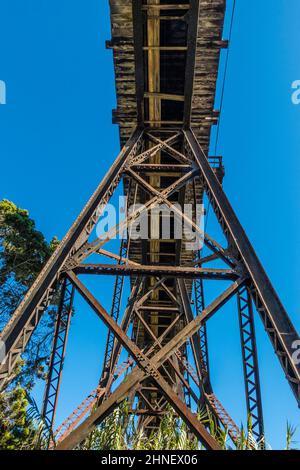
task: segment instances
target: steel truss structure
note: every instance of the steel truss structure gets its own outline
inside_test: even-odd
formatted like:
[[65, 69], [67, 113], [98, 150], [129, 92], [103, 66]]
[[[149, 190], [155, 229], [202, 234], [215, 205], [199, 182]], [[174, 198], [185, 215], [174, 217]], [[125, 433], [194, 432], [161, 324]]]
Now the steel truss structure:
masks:
[[[5, 387], [13, 376], [15, 365], [56, 291], [60, 290], [61, 300], [58, 311], [43, 412], [51, 429], [53, 425], [75, 290], [108, 328], [103, 368], [98, 388], [91, 393], [54, 434], [56, 449], [76, 448], [126, 397], [130, 400], [131, 412], [139, 416], [139, 423], [148, 434], [157, 428], [168, 403], [185, 422], [190, 430], [207, 449], [220, 450], [219, 444], [197, 417], [197, 409], [205, 407], [218, 424], [227, 429], [233, 443], [238, 444], [241, 432], [213, 391], [208, 359], [207, 322], [233, 298], [237, 298], [241, 337], [247, 410], [252, 422], [253, 434], [257, 441], [263, 436], [263, 418], [253, 311], [254, 304], [296, 399], [300, 404], [300, 366], [293, 361], [293, 345], [299, 338], [290, 320], [225, 194], [222, 185], [224, 173], [221, 157], [208, 157], [201, 141], [201, 134], [196, 136], [194, 120], [199, 118], [202, 126], [215, 124], [217, 112], [199, 112], [194, 118], [193, 101], [197, 84], [197, 47], [219, 52], [225, 43], [220, 36], [207, 39], [198, 35], [198, 19], [208, 14], [217, 16], [221, 25], [224, 18], [225, 1], [217, 0], [212, 6], [203, 1], [191, 0], [183, 4], [176, 1], [171, 5], [160, 4], [158, 0], [128, 2], [111, 0], [112, 14], [125, 14], [131, 25], [128, 33], [133, 35], [134, 41], [114, 37], [109, 46], [114, 48], [116, 70], [117, 54], [134, 55], [136, 126], [114, 163], [26, 295], [0, 336], [6, 347], [6, 357], [0, 368], [1, 387]], [[95, 235], [95, 226], [122, 180], [130, 209], [126, 213], [126, 217], [102, 236]], [[88, 287], [88, 276], [116, 276], [110, 314]], [[205, 231], [197, 213], [197, 206], [206, 200], [211, 205], [227, 244], [221, 243]], [[138, 227], [142, 220], [148, 220], [148, 237], [143, 239], [132, 238], [132, 230]], [[218, 293], [210, 303], [204, 304], [205, 283], [213, 283]], [[167, 67], [169, 52], [178, 62], [178, 73], [175, 81]], [[120, 252], [116, 254], [104, 248], [117, 235], [121, 238]], [[171, 227], [167, 238], [162, 231], [165, 208], [170, 212]], [[122, 309], [125, 276], [129, 277], [130, 291], [126, 307]], [[117, 112], [122, 140], [128, 131], [121, 111]], [[181, 237], [175, 238], [175, 224], [183, 229]], [[167, 24], [168, 38], [162, 34], [161, 23]], [[174, 88], [182, 88], [176, 92], [167, 89], [168, 78]], [[126, 350], [128, 358], [120, 364], [121, 352]], [[193, 208], [188, 216], [184, 210], [185, 203]]]
[[55, 414], [57, 403], [65, 354], [68, 335], [72, 313], [72, 309], [75, 289], [72, 283], [66, 278], [62, 280], [62, 287], [60, 295], [60, 302], [57, 315], [51, 356], [50, 360], [48, 377], [43, 404], [42, 414], [49, 429], [53, 429]]

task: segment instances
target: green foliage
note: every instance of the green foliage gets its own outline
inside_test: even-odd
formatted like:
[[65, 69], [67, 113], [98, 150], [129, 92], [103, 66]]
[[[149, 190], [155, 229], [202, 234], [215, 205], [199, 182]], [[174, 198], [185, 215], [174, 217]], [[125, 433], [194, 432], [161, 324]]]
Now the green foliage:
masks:
[[167, 411], [162, 417], [158, 431], [152, 433], [149, 438], [144, 434], [144, 442], [145, 440], [147, 450], [198, 450], [198, 441], [188, 430], [185, 423], [176, 415], [172, 407], [168, 405], [167, 407]]
[[48, 438], [48, 430], [35, 402], [19, 384], [13, 390], [4, 392], [0, 394], [0, 450], [33, 450], [46, 449]]
[[29, 405], [27, 409], [27, 419], [31, 426], [31, 431], [30, 438], [28, 444], [30, 449], [39, 450], [47, 450], [49, 441], [53, 443], [53, 436], [52, 431], [50, 431], [44, 419], [41, 415], [37, 405], [34, 399], [27, 393], [27, 398]]
[[20, 283], [26, 287], [29, 287], [41, 270], [45, 262], [57, 246], [58, 240], [55, 238], [48, 244], [42, 233], [36, 230], [35, 223], [29, 216], [28, 211], [17, 207], [13, 202], [3, 199], [0, 203], [0, 242], [2, 248], [0, 254], [0, 285], [10, 280], [12, 274], [17, 283]]
[[112, 412], [93, 432], [80, 446], [80, 449], [85, 450], [108, 450], [112, 449], [117, 450], [125, 450], [129, 448], [130, 437], [129, 436], [130, 420], [128, 412], [128, 402], [124, 401], [121, 405]]
[[78, 448], [86, 450], [184, 450], [196, 450], [199, 448], [197, 439], [188, 430], [185, 423], [177, 416], [171, 406], [167, 406], [167, 412], [163, 415], [158, 430], [148, 435], [139, 424], [137, 418], [133, 415], [129, 413], [129, 403], [125, 400], [113, 413], [104, 420]]
[[26, 291], [31, 285], [52, 253], [55, 251], [59, 243], [58, 239], [54, 237], [49, 244], [45, 239], [42, 233], [36, 230], [35, 223], [29, 216], [28, 211], [18, 207], [12, 202], [5, 199], [0, 202], [0, 312], [0, 328], [6, 323], [9, 317], [14, 311]]
[[[26, 394], [34, 385], [36, 378], [46, 378], [46, 367], [50, 352], [50, 348], [56, 310], [55, 301], [42, 318], [38, 327], [33, 334], [25, 353], [18, 362], [14, 372], [18, 382], [14, 381], [7, 390], [0, 395], [0, 449], [25, 449], [42, 448], [45, 442], [45, 425], [33, 400]], [[0, 203], [0, 332], [5, 325], [28, 289], [32, 284], [48, 259], [60, 243], [55, 236], [49, 244], [41, 233], [36, 228], [35, 223], [29, 216], [27, 211], [16, 206], [13, 202], [4, 199]]]
[[297, 429], [297, 427], [293, 426], [291, 423], [287, 422], [286, 437], [286, 450], [292, 450], [292, 445], [296, 445], [296, 441], [293, 439], [296, 433]]
[[[36, 229], [35, 223], [29, 216], [28, 211], [18, 207], [12, 202], [5, 199], [0, 202], [0, 332], [13, 313], [28, 289], [32, 284], [46, 262], [59, 244], [58, 238], [54, 237], [49, 244], [41, 232]], [[21, 374], [18, 380], [20, 384], [28, 389], [32, 388], [35, 379], [45, 377], [46, 361], [48, 359], [55, 314], [55, 309], [51, 307], [43, 317], [38, 327], [34, 332], [23, 359], [17, 366]]]
[[[129, 404], [125, 400], [111, 415], [104, 420], [78, 448], [82, 450], [146, 450], [150, 451], [155, 450], [204, 450], [203, 446], [199, 443], [197, 438], [189, 431], [185, 423], [176, 414], [171, 406], [167, 406], [167, 411], [162, 417], [158, 429], [147, 435], [135, 416], [129, 413]], [[264, 437], [261, 442], [257, 443], [253, 437], [251, 420], [249, 418], [246, 432], [242, 425], [240, 438], [236, 445], [230, 444], [227, 430], [218, 425], [210, 412], [206, 409], [201, 409], [198, 413], [198, 420], [208, 429], [210, 433], [218, 442], [223, 450], [262, 450], [264, 447]], [[291, 443], [294, 443], [293, 438], [296, 432], [296, 428], [288, 424], [287, 429], [287, 449], [291, 449]]]
[[18, 386], [13, 390], [9, 392], [3, 393], [0, 396], [0, 448], [10, 450], [26, 448], [29, 444], [33, 430], [31, 426], [30, 420], [27, 415], [27, 409], [28, 403], [25, 390]]

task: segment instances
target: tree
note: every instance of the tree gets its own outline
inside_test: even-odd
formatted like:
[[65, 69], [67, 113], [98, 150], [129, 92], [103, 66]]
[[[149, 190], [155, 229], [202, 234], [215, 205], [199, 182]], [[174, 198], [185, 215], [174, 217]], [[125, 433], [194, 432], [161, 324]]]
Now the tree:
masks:
[[0, 203], [0, 241], [2, 249], [0, 255], [0, 281], [1, 285], [10, 281], [13, 274], [15, 281], [28, 288], [32, 283], [49, 257], [57, 246], [58, 242], [55, 236], [49, 244], [45, 239], [42, 233], [36, 230], [35, 223], [29, 216], [28, 211], [17, 207], [13, 202], [3, 199]]
[[[49, 433], [48, 428], [38, 409], [36, 402], [19, 384], [14, 389], [0, 393], [0, 450], [39, 450], [47, 448]], [[51, 432], [49, 437], [53, 438]]]
[[26, 448], [29, 444], [33, 431], [30, 421], [27, 415], [27, 409], [28, 403], [25, 390], [18, 386], [10, 392], [0, 394], [0, 449], [15, 450], [15, 449]]
[[[59, 242], [56, 236], [48, 243], [43, 234], [36, 229], [35, 223], [29, 216], [28, 211], [18, 207], [12, 202], [5, 199], [0, 202], [0, 331], [1, 331], [28, 289], [32, 284], [48, 259], [57, 247]], [[54, 304], [43, 317], [39, 326], [34, 333], [21, 362], [21, 374], [18, 381], [27, 388], [32, 388], [36, 377], [43, 377], [45, 373], [45, 364], [48, 357], [56, 310]]]
[[[0, 202], [0, 331], [1, 331], [50, 256], [59, 244], [59, 240], [55, 237], [48, 243], [43, 234], [36, 229], [35, 223], [29, 216], [28, 211], [18, 207], [12, 202], [5, 199]], [[42, 318], [39, 326], [34, 333], [23, 357], [16, 368], [17, 382], [13, 382], [8, 389], [0, 394], [0, 449], [29, 449], [40, 447], [41, 439], [41, 421], [36, 418], [36, 409], [31, 403], [29, 407], [29, 399], [27, 393], [34, 385], [36, 378], [46, 377], [46, 362], [49, 356], [52, 335], [53, 331], [56, 309], [54, 304]]]

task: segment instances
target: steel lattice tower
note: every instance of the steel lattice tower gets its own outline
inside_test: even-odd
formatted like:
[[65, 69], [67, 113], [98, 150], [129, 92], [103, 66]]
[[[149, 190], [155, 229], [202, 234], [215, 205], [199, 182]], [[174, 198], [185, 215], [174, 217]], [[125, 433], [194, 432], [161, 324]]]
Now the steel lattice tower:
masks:
[[[194, 413], [198, 406], [206, 407], [219, 424], [226, 428], [234, 444], [238, 442], [240, 431], [214, 393], [210, 374], [206, 322], [235, 295], [240, 328], [247, 411], [251, 418], [255, 440], [259, 440], [263, 434], [263, 417], [254, 322], [254, 306], [259, 315], [296, 400], [300, 401], [300, 366], [293, 361], [294, 345], [299, 338], [222, 188], [224, 170], [221, 157], [208, 155], [211, 127], [218, 122], [218, 113], [214, 108], [220, 53], [229, 43], [222, 38], [226, 0], [173, 0], [171, 5], [162, 0], [110, 0], [112, 38], [106, 45], [113, 50], [118, 108], [113, 114], [113, 121], [119, 125], [122, 149], [112, 166], [7, 324], [1, 336], [6, 348], [6, 357], [0, 368], [1, 387], [5, 386], [12, 378], [16, 361], [23, 351], [55, 293], [59, 290], [60, 298], [43, 409], [49, 428], [53, 428], [75, 290], [80, 294], [108, 328], [103, 370], [97, 387], [55, 433], [58, 449], [74, 449], [125, 397], [130, 397], [133, 412], [139, 416], [140, 423], [149, 433], [156, 428], [169, 402], [207, 449], [220, 449], [219, 445]], [[126, 218], [103, 237], [96, 237], [94, 228], [121, 180], [132, 211], [127, 211]], [[116, 276], [111, 311], [107, 312], [85, 284], [87, 276]], [[195, 207], [206, 203], [212, 207], [226, 243], [220, 243], [199, 224]], [[148, 239], [131, 239], [130, 232], [141, 216], [147, 217], [150, 233]], [[178, 220], [192, 231], [202, 244], [191, 248], [185, 230], [180, 238], [174, 238], [174, 227]], [[167, 238], [162, 235], [163, 212], [154, 215], [153, 209], [162, 205], [172, 212], [171, 230]], [[123, 234], [119, 254], [108, 251], [104, 247], [114, 235]], [[218, 286], [214, 300], [206, 304], [205, 287], [208, 282]], [[130, 280], [131, 292], [124, 310], [121, 302], [126, 275]], [[120, 364], [122, 349], [128, 352], [128, 359]], [[189, 217], [184, 211], [185, 203], [192, 207]], [[115, 382], [126, 373], [126, 380]]]

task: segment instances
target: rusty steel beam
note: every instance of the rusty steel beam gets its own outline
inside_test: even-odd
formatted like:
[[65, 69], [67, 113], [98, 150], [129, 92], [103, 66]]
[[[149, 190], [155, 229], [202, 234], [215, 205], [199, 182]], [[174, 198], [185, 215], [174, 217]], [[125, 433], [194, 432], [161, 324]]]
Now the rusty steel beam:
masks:
[[[108, 331], [104, 356], [102, 372], [100, 382], [100, 386], [104, 388], [107, 386], [108, 382], [113, 370], [115, 364], [112, 363], [112, 359], [115, 342], [114, 332], [109, 329]], [[111, 310], [110, 315], [117, 323], [119, 318], [122, 298], [124, 283], [124, 276], [116, 276], [114, 289]], [[120, 248], [120, 259], [125, 259], [127, 256], [128, 241], [122, 238]]]
[[237, 298], [239, 319], [242, 353], [244, 377], [246, 398], [247, 410], [248, 416], [251, 420], [251, 431], [256, 440], [262, 445], [264, 437], [264, 429], [263, 412], [259, 373], [259, 369], [257, 351], [254, 319], [252, 301], [248, 287], [244, 286], [237, 294]]
[[190, 180], [194, 177], [197, 172], [192, 170], [181, 177], [161, 192], [157, 191], [157, 193], [151, 200], [147, 201], [143, 207], [134, 211], [123, 221], [114, 227], [106, 235], [104, 239], [99, 237], [91, 243], [85, 243], [68, 261], [67, 269], [72, 269], [80, 262], [81, 262], [93, 253], [97, 253], [101, 248], [104, 245], [121, 232], [128, 228], [143, 212], [147, 212], [158, 205], [162, 199], [169, 197], [177, 191], [179, 191]]
[[141, 164], [152, 157], [158, 152], [164, 149], [165, 148], [169, 148], [169, 144], [171, 145], [177, 141], [180, 135], [180, 132], [176, 132], [175, 134], [163, 141], [156, 139], [158, 140], [158, 144], [146, 150], [141, 153], [136, 155], [130, 159], [127, 166], [129, 167], [139, 165]]
[[[110, 330], [113, 336], [113, 340], [112, 351], [109, 363], [109, 371], [105, 361], [104, 360], [102, 376], [100, 381], [100, 385], [105, 387], [105, 394], [100, 398], [106, 399], [111, 389], [112, 383], [114, 382], [115, 374], [120, 374], [116, 370], [121, 353], [122, 349], [122, 345], [115, 336], [113, 330]], [[142, 294], [143, 284], [143, 279], [140, 279], [133, 287], [121, 322], [120, 326], [123, 331], [127, 334], [132, 319], [136, 302]], [[122, 368], [122, 364], [120, 367]]]
[[218, 419], [222, 424], [224, 428], [228, 433], [228, 434], [235, 445], [239, 444], [241, 440], [241, 431], [234, 421], [232, 419], [227, 411], [222, 404], [215, 395], [212, 393], [206, 395], [206, 397], [211, 409], [215, 414], [218, 418]]
[[[213, 413], [217, 423], [220, 422], [227, 431], [234, 444], [238, 445], [241, 437], [241, 432], [240, 430], [222, 404], [215, 395], [212, 391], [209, 393], [205, 393], [204, 399], [205, 397], [206, 405], [210, 413]], [[196, 372], [189, 362], [182, 358], [182, 362], [189, 375], [197, 386], [200, 387], [200, 383], [198, 378]]]
[[[202, 365], [207, 377], [207, 380], [210, 381], [209, 376], [209, 361], [208, 350], [207, 331], [206, 324], [201, 326], [199, 332], [200, 338], [200, 342], [201, 356], [203, 361]], [[200, 315], [205, 308], [204, 289], [204, 285], [203, 280], [199, 278], [194, 281], [194, 293], [195, 313], [197, 316]]]
[[[113, 116], [121, 123], [121, 139], [136, 123], [147, 130], [136, 129], [114, 164], [38, 278], [4, 330], [2, 336], [7, 353], [6, 360], [0, 367], [1, 386], [6, 384], [18, 358], [61, 282], [70, 287], [72, 299], [75, 287], [109, 329], [102, 379], [101, 397], [87, 401], [87, 411], [96, 405], [90, 416], [79, 424], [84, 415], [75, 413], [73, 425], [80, 424], [58, 445], [58, 449], [71, 449], [79, 443], [126, 397], [139, 393], [139, 408], [136, 413], [146, 417], [149, 426], [157, 426], [165, 405], [168, 401], [207, 449], [220, 449], [219, 445], [185, 403], [184, 391], [198, 403], [198, 396], [189, 385], [189, 377], [193, 379], [207, 403], [235, 441], [239, 431], [222, 405], [213, 394], [208, 375], [206, 321], [237, 293], [240, 321], [247, 404], [257, 440], [263, 433], [263, 425], [251, 295], [298, 401], [300, 397], [300, 368], [292, 361], [293, 345], [299, 338], [230, 205], [219, 183], [224, 174], [221, 157], [206, 157], [190, 128], [198, 93], [193, 103], [194, 81], [199, 81], [195, 71], [197, 48], [222, 47], [226, 45], [219, 34], [207, 40], [197, 34], [201, 0], [190, 0], [185, 4], [162, 4], [157, 0], [144, 4], [143, 0], [134, 0], [126, 15], [133, 28], [128, 37], [113, 38], [114, 57], [116, 64], [123, 53], [125, 62], [131, 69], [131, 96], [127, 104], [127, 71], [122, 79], [118, 69], [117, 88], [126, 89]], [[174, 242], [168, 254], [168, 248], [160, 248], [161, 239], [150, 242], [150, 249], [145, 240], [133, 246], [132, 255], [134, 262], [123, 251], [119, 257], [101, 247], [136, 221], [143, 211], [149, 218], [151, 209], [163, 203], [192, 228], [211, 253], [193, 264], [193, 255], [182, 257], [181, 242]], [[90, 242], [89, 238], [102, 209], [111, 197], [124, 173], [126, 194], [132, 198], [129, 181], [137, 182], [134, 201], [145, 202], [145, 207], [132, 213], [103, 237]], [[201, 192], [206, 191], [229, 245], [225, 249], [200, 229], [196, 222], [173, 205], [177, 199], [181, 207], [189, 197], [190, 186], [196, 176]], [[70, 318], [70, 311], [64, 322], [62, 308], [57, 326], [43, 413], [52, 428]], [[78, 278], [77, 274], [117, 275], [112, 308], [110, 315]], [[162, 85], [173, 82], [164, 69], [164, 60], [173, 49], [175, 55], [185, 56], [185, 68], [180, 71], [181, 90]], [[205, 309], [203, 290], [203, 279], [236, 281]], [[163, 43], [162, 38], [167, 19], [180, 22], [186, 30], [179, 43]], [[195, 110], [203, 143], [208, 140], [205, 134], [219, 114], [209, 105], [208, 109]], [[126, 349], [130, 359], [122, 371], [135, 367], [113, 393], [111, 392], [122, 347]], [[124, 276], [131, 276], [131, 294], [120, 325], [118, 321]], [[117, 260], [117, 264], [102, 264], [82, 263], [86, 258], [95, 253]], [[196, 318], [191, 307], [191, 280], [185, 284], [184, 278], [196, 281]], [[140, 337], [135, 330], [131, 340], [127, 333], [133, 314], [139, 319], [135, 322], [142, 330]], [[204, 268], [203, 263], [222, 259], [229, 269]], [[113, 33], [123, 7], [121, 2], [112, 12]], [[188, 360], [187, 342], [191, 343], [198, 377]], [[171, 266], [163, 266], [163, 256], [170, 256]], [[220, 8], [219, 33], [223, 22], [223, 2]], [[151, 278], [149, 290], [145, 293], [146, 277]], [[56, 363], [57, 349], [62, 350]], [[174, 182], [166, 188], [169, 179]], [[170, 127], [163, 130], [164, 123]]]
[[[206, 233], [192, 220], [184, 213], [178, 207], [168, 200], [168, 196], [163, 192], [165, 191], [159, 192], [154, 188], [143, 178], [135, 172], [130, 168], [127, 171], [128, 174], [135, 179], [138, 184], [149, 194], [154, 195], [154, 199], [160, 196], [159, 202], [163, 201], [167, 206], [171, 212], [173, 211], [180, 221], [183, 221], [189, 225], [198, 235], [207, 247], [227, 264], [233, 269], [238, 263], [232, 254], [228, 250], [224, 250], [222, 246]], [[193, 174], [191, 176], [195, 177], [198, 175], [198, 171], [194, 170]]]
[[239, 277], [235, 271], [224, 269], [200, 268], [154, 265], [155, 266], [147, 265], [130, 265], [129, 263], [125, 265], [115, 264], [101, 264], [83, 263], [85, 264], [80, 264], [72, 269], [76, 274], [97, 275], [112, 275], [135, 276], [162, 276], [167, 278], [170, 277], [190, 278], [194, 279], [198, 278], [220, 280], [235, 280]]
[[[188, 390], [190, 394], [194, 399], [196, 404], [198, 404], [199, 399], [190, 387], [188, 382], [185, 379], [178, 367], [177, 363], [173, 359], [169, 358], [167, 361], [176, 375], [180, 380], [182, 384]], [[145, 329], [153, 340], [153, 348], [157, 346], [161, 349], [162, 345], [161, 341], [153, 332], [150, 327], [139, 312], [139, 311], [143, 307], [139, 306], [134, 309], [134, 312], [143, 325]], [[168, 372], [169, 371], [164, 367], [164, 373], [168, 375], [170, 379], [170, 381], [174, 383], [173, 379]], [[156, 309], [158, 308], [154, 307]], [[148, 353], [149, 355], [149, 350]]]
[[182, 164], [184, 164], [192, 166], [193, 162], [185, 155], [172, 147], [172, 142], [170, 142], [168, 138], [164, 141], [163, 141], [152, 133], [148, 132], [147, 131], [147, 135], [150, 139], [151, 140], [158, 145], [160, 145], [163, 149], [165, 151], [179, 162]]
[[[157, 376], [157, 369], [177, 350], [198, 330], [202, 322], [206, 321], [228, 301], [240, 288], [244, 281], [238, 281], [233, 284], [208, 306], [203, 313], [202, 318], [198, 317], [191, 322], [160, 350], [151, 358], [151, 362], [148, 362], [147, 357], [138, 352], [136, 345], [130, 341], [118, 326], [113, 321], [100, 305], [82, 284], [74, 274], [70, 274], [70, 278], [76, 287], [92, 307], [110, 327], [114, 329], [116, 335], [126, 348], [130, 349], [130, 353], [144, 370], [135, 367], [131, 373], [127, 376], [126, 381], [121, 383], [117, 389], [76, 429], [62, 442], [58, 445], [57, 449], [62, 450], [71, 449], [83, 440], [93, 429], [95, 425], [100, 423], [117, 405], [121, 403], [131, 390], [135, 387], [149, 374], [156, 382]], [[187, 416], [193, 420], [193, 426], [197, 426], [197, 430], [193, 429], [200, 439], [203, 439], [202, 430], [190, 415], [190, 410], [188, 415], [182, 417], [190, 426], [190, 422]], [[173, 405], [174, 395], [168, 396]], [[141, 354], [138, 358], [134, 356]], [[182, 409], [177, 412], [182, 413]]]
[[76, 220], [31, 287], [7, 324], [3, 330], [0, 337], [4, 344], [5, 355], [5, 359], [0, 366], [0, 389], [6, 385], [10, 378], [20, 354], [24, 351], [33, 331], [37, 325], [43, 313], [51, 301], [57, 285], [61, 271], [67, 259], [75, 248], [86, 240], [100, 216], [99, 209], [100, 204], [107, 203], [119, 182], [126, 163], [132, 154], [136, 153], [139, 143], [143, 133], [142, 129], [136, 129], [127, 143], [124, 147], [106, 175]]
[[98, 387], [90, 393], [77, 407], [64, 421], [56, 430], [53, 435], [54, 438], [54, 442], [52, 442], [51, 448], [55, 447], [56, 444], [66, 438], [69, 433], [79, 424], [86, 415], [96, 404], [100, 396], [104, 394], [105, 390]]
[[[199, 382], [201, 386], [200, 388], [202, 392], [205, 390], [206, 370], [204, 367], [202, 355], [200, 347], [200, 343], [199, 330], [191, 337], [190, 341], [197, 373]], [[177, 283], [182, 304], [182, 307], [185, 315], [186, 323], [190, 323], [194, 318], [190, 303], [190, 300], [184, 279], [177, 279]]]
[[137, 362], [146, 374], [152, 377], [171, 403], [175, 410], [189, 425], [192, 431], [195, 432], [203, 444], [209, 449], [221, 449], [215, 440], [207, 431], [203, 425], [199, 422], [197, 418], [182, 401], [163, 377], [155, 366], [152, 358], [150, 359], [140, 351], [136, 344], [131, 341], [119, 326], [110, 316], [95, 298], [73, 273], [69, 273], [69, 277], [73, 284], [83, 297], [106, 324], [109, 328], [113, 330], [116, 336], [122, 344]]
[[[101, 388], [101, 385], [100, 385], [90, 393], [75, 409], [54, 432], [53, 435], [54, 440], [51, 440], [51, 449], [53, 449], [58, 443], [66, 438], [70, 433], [83, 419], [92, 409], [95, 406], [100, 404], [103, 397], [103, 400], [107, 392], [107, 388]], [[133, 359], [129, 360], [126, 360], [119, 366], [118, 370], [115, 370], [115, 374], [113, 376], [113, 381], [120, 377], [133, 363]]]
[[252, 281], [252, 286], [251, 293], [276, 354], [284, 371], [286, 377], [298, 403], [300, 406], [300, 365], [293, 360], [293, 355], [295, 351], [294, 346], [299, 339], [298, 335], [280, 300], [271, 283], [258, 258], [242, 226], [232, 208], [204, 153], [195, 136], [191, 130], [184, 131], [187, 145], [199, 166], [202, 177], [202, 182], [213, 207], [220, 224], [231, 246], [235, 248], [239, 255], [243, 263], [245, 269]]
[[188, 171], [191, 169], [191, 165], [181, 164], [153, 164], [150, 163], [146, 164], [135, 164], [130, 167], [137, 171], [153, 172], [160, 171], [171, 172], [178, 171], [183, 172]]
[[64, 279], [62, 286], [61, 297], [56, 320], [52, 349], [49, 366], [43, 402], [42, 415], [47, 425], [49, 439], [53, 428], [61, 380], [68, 337], [69, 330], [73, 307], [74, 292], [74, 288], [68, 279]]

